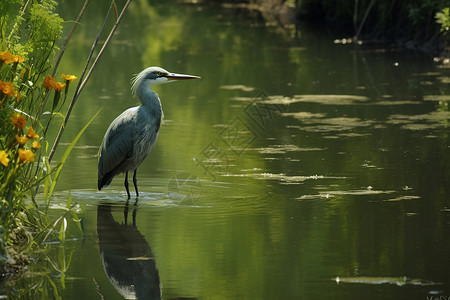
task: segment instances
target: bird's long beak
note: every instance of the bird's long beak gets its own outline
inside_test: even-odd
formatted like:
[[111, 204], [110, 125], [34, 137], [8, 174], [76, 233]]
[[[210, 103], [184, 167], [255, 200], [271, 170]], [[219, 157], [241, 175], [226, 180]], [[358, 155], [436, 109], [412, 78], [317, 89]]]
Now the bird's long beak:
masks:
[[176, 80], [182, 80], [195, 79], [199, 79], [202, 77], [192, 75], [178, 74], [174, 73], [170, 73], [165, 76], [169, 81]]

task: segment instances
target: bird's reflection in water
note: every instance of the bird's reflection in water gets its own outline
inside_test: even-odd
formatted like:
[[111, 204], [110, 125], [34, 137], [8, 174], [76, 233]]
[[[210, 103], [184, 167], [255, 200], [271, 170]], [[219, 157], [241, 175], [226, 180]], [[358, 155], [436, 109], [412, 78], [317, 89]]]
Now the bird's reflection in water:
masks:
[[153, 254], [151, 249], [144, 237], [139, 231], [136, 225], [136, 205], [133, 206], [132, 219], [131, 225], [129, 224], [128, 215], [128, 201], [124, 208], [124, 223], [120, 224], [114, 218], [112, 214], [112, 208], [110, 204], [99, 204], [97, 214], [97, 229], [99, 244], [100, 255], [104, 268], [106, 274], [111, 283], [119, 293], [127, 299], [161, 299], [160, 279]]

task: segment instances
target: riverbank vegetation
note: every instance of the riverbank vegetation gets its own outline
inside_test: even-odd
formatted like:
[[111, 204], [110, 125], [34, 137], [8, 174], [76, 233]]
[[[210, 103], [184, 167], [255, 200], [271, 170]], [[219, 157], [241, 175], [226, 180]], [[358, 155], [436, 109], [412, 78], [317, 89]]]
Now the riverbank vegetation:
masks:
[[278, 18], [278, 22], [289, 28], [290, 24], [297, 23], [324, 30], [336, 37], [341, 37], [348, 41], [365, 41], [375, 43], [386, 44], [422, 50], [435, 54], [448, 54], [450, 45], [449, 22], [449, 14], [450, 0], [354, 0], [350, 1], [340, 0], [248, 0], [231, 1], [235, 3], [246, 3], [251, 10], [259, 9], [266, 16]]
[[[61, 37], [64, 22], [54, 11], [57, 2], [51, 0], [39, 1], [25, 1], [9, 0], [1, 3], [0, 28], [1, 39], [0, 48], [0, 212], [0, 273], [10, 274], [20, 269], [28, 263], [28, 255], [54, 236], [62, 238], [68, 218], [80, 222], [77, 212], [80, 208], [77, 204], [68, 202], [63, 208], [65, 212], [58, 220], [50, 220], [47, 215], [51, 199], [64, 159], [55, 165], [51, 164], [50, 153], [53, 139], [47, 134], [52, 126], [61, 126], [61, 121], [69, 117], [63, 110], [69, 91], [74, 86], [77, 76], [70, 74], [70, 70], [57, 74], [57, 66], [51, 67], [58, 50], [57, 43]], [[38, 201], [36, 191], [41, 184], [43, 187], [44, 197], [43, 201]], [[70, 153], [70, 146], [65, 157]]]
[[343, 35], [360, 39], [403, 45], [424, 50], [441, 52], [449, 46], [448, 33], [448, 7], [450, 7], [450, 1], [446, 0], [394, 0], [382, 0], [378, 1], [372, 0], [356, 0], [352, 1], [332, 0], [317, 1], [313, 0], [297, 0], [298, 19], [314, 25], [325, 26]]
[[[29, 261], [30, 255], [45, 251], [46, 245], [49, 241], [64, 242], [68, 224], [74, 224], [81, 229], [83, 207], [71, 201], [70, 193], [65, 203], [54, 203], [52, 199], [61, 169], [77, 141], [97, 114], [90, 120], [73, 139], [58, 162], [52, 162], [53, 155], [58, 147], [60, 139], [69, 119], [71, 111], [103, 52], [111, 39], [130, 1], [127, 1], [119, 16], [116, 5], [113, 0], [106, 15], [105, 21], [87, 57], [85, 68], [81, 74], [72, 74], [70, 70], [58, 70], [59, 64], [69, 41], [84, 13], [90, 0], [86, 1], [76, 21], [67, 23], [55, 12], [57, 2], [53, 0], [32, 1], [14, 0], [5, 0], [0, 5], [0, 195], [0, 274], [4, 278], [22, 269]], [[115, 11], [115, 22], [97, 55], [93, 55], [111, 11]], [[48, 210], [56, 205], [63, 213], [55, 219], [48, 218]], [[63, 26], [73, 25], [66, 37], [62, 38]], [[66, 262], [50, 262], [52, 266], [66, 265]], [[55, 135], [55, 127], [61, 129]], [[60, 275], [63, 280], [63, 273], [63, 267]]]

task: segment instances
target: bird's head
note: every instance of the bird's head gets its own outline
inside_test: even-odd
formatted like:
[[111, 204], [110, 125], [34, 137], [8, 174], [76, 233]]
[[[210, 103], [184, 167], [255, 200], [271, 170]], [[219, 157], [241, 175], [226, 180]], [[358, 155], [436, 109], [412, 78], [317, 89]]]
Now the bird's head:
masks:
[[198, 79], [201, 77], [190, 75], [180, 74], [168, 72], [168, 71], [162, 68], [158, 67], [150, 67], [145, 69], [135, 76], [132, 80], [132, 89], [135, 94], [139, 88], [144, 87], [152, 88], [155, 85], [172, 82], [179, 80]]

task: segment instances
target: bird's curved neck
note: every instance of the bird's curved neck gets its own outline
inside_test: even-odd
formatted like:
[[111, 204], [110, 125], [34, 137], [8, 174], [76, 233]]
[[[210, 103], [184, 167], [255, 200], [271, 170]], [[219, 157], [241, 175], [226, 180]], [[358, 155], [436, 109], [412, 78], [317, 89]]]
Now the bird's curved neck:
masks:
[[137, 90], [136, 89], [136, 94], [142, 103], [142, 105], [148, 108], [156, 113], [161, 113], [162, 111], [161, 103], [159, 98], [156, 92], [152, 91], [148, 86], [146, 87], [142, 86], [142, 87]]

